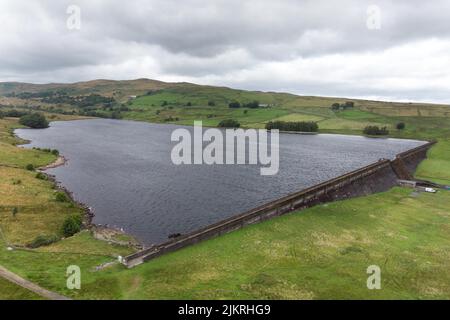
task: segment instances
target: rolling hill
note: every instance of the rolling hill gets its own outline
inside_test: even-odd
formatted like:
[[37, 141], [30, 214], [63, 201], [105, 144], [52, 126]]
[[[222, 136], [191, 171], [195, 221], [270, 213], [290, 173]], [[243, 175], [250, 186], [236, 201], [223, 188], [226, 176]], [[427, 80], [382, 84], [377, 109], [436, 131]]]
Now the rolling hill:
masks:
[[[0, 83], [0, 107], [5, 110], [14, 108], [51, 113], [50, 118], [54, 119], [56, 113], [73, 116], [87, 116], [186, 125], [192, 125], [194, 120], [202, 120], [205, 126], [216, 126], [223, 120], [232, 119], [240, 122], [242, 127], [263, 128], [267, 122], [276, 120], [287, 121], [316, 121], [321, 132], [330, 132], [360, 134], [363, 128], [369, 125], [385, 126], [391, 130], [392, 135], [400, 137], [417, 136], [428, 137], [425, 129], [434, 128], [448, 134], [450, 123], [450, 106], [446, 105], [419, 103], [403, 103], [341, 98], [296, 95], [288, 93], [250, 91], [188, 83], [169, 83], [155, 80], [143, 79], [116, 81], [99, 79], [85, 82], [38, 84], [7, 82]], [[351, 100], [355, 106], [350, 110], [332, 110], [331, 105], [335, 103], [342, 104]], [[242, 105], [258, 101], [259, 108], [229, 108], [230, 102], [238, 102]], [[407, 122], [406, 131], [392, 131], [398, 122]]]

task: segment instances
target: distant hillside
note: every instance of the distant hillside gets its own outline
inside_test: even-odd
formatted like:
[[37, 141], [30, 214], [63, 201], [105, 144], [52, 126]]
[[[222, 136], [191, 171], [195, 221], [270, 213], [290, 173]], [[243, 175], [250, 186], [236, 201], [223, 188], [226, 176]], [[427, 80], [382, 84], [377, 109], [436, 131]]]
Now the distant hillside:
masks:
[[120, 81], [99, 79], [90, 81], [73, 83], [59, 83], [37, 84], [14, 82], [0, 82], [0, 95], [6, 95], [14, 93], [19, 93], [28, 92], [33, 93], [49, 91], [59, 91], [61, 90], [73, 95], [77, 94], [81, 95], [95, 93], [107, 96], [111, 96], [114, 94], [124, 96], [128, 94], [133, 95], [137, 95], [142, 94], [149, 90], [157, 90], [180, 85], [175, 83], [167, 83], [155, 80], [146, 79], [128, 80]]
[[[352, 100], [355, 109], [373, 114], [398, 117], [450, 117], [450, 109], [448, 105], [370, 101], [357, 99], [305, 96], [283, 93], [239, 90], [223, 87], [208, 86], [189, 83], [170, 83], [147, 79], [125, 80], [120, 81], [99, 79], [85, 82], [38, 84], [7, 82], [0, 83], [0, 105], [8, 107], [23, 107], [59, 113], [107, 117], [119, 116], [125, 118], [155, 122], [189, 123], [192, 118], [203, 119], [215, 126], [218, 120], [231, 117], [248, 118], [246, 124], [260, 126], [269, 120], [293, 114], [288, 120], [309, 118], [313, 121], [318, 117], [322, 119], [336, 116], [330, 109], [331, 105], [337, 103], [341, 104]], [[238, 110], [230, 110], [229, 104], [233, 102], [238, 102], [243, 105], [256, 102], [263, 107], [244, 114]], [[368, 114], [359, 114], [363, 119], [368, 118]]]

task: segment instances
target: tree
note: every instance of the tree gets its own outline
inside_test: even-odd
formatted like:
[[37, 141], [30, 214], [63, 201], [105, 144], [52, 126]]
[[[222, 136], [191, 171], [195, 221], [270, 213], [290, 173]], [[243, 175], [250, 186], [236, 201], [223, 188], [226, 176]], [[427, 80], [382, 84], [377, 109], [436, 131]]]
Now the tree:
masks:
[[19, 211], [17, 207], [14, 207], [12, 210], [12, 215], [14, 219], [17, 215]]
[[380, 128], [377, 126], [366, 126], [363, 131], [364, 134], [369, 135], [387, 135], [389, 134], [389, 130], [387, 130], [387, 127], [384, 127]]
[[319, 128], [317, 123], [312, 121], [298, 122], [275, 121], [271, 121], [266, 124], [266, 128], [267, 130], [276, 129], [283, 131], [287, 131], [308, 132], [317, 132]]
[[396, 124], [396, 128], [399, 130], [401, 130], [405, 129], [405, 124], [404, 122], [400, 122]]
[[43, 114], [37, 113], [31, 113], [33, 114], [29, 114], [21, 116], [19, 123], [25, 126], [36, 129], [47, 128], [49, 124], [47, 120]]
[[64, 237], [68, 237], [72, 236], [80, 231], [82, 226], [82, 221], [81, 217], [78, 215], [76, 216], [70, 216], [67, 218], [65, 220], [62, 227], [62, 233]]
[[245, 108], [259, 108], [259, 101], [255, 100], [254, 101], [247, 103], [242, 106]]
[[237, 121], [232, 119], [228, 119], [226, 120], [222, 120], [218, 125], [218, 127], [233, 128], [238, 128], [240, 127], [240, 123]]
[[215, 102], [213, 101], [208, 101], [208, 106], [215, 106]]
[[331, 107], [332, 110], [339, 110], [340, 106], [340, 104], [338, 103], [333, 103]]
[[343, 104], [344, 109], [351, 108], [355, 107], [354, 106], [354, 102], [350, 101], [346, 101], [348, 102], [345, 102], [345, 104]]
[[337, 103], [333, 103], [331, 107], [332, 110], [335, 111], [342, 109], [344, 110], [354, 108], [354, 102], [352, 101], [348, 101], [342, 104]]
[[241, 108], [241, 104], [239, 102], [235, 101], [230, 103], [229, 104], [229, 108]]

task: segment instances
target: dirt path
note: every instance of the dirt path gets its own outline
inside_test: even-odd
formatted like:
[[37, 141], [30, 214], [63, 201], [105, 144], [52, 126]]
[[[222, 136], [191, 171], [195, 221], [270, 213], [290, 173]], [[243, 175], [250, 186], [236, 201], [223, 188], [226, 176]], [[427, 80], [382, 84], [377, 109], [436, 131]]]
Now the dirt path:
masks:
[[71, 299], [45, 289], [11, 272], [0, 265], [0, 276], [9, 281], [14, 283], [39, 295], [47, 299], [54, 300], [69, 300]]

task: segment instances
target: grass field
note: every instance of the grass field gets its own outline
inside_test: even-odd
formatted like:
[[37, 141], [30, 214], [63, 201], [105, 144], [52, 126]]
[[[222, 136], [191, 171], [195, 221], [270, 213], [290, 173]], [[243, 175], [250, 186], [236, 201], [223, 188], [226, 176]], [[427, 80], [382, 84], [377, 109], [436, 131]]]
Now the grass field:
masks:
[[[60, 235], [63, 222], [68, 215], [79, 214], [83, 211], [72, 203], [62, 203], [55, 200], [55, 191], [53, 182], [36, 179], [36, 172], [25, 170], [26, 164], [32, 164], [36, 167], [48, 164], [54, 161], [56, 157], [48, 153], [37, 150], [28, 150], [16, 147], [14, 145], [25, 142], [12, 135], [12, 129], [19, 127], [17, 119], [8, 119], [0, 119], [0, 159], [4, 160], [0, 167], [0, 241], [1, 245], [0, 264], [8, 268], [8, 261], [15, 260], [21, 270], [20, 274], [28, 279], [31, 274], [40, 274], [41, 280], [35, 281], [45, 287], [52, 263], [58, 260], [65, 260], [60, 257], [81, 257], [88, 262], [95, 261], [94, 266], [116, 259], [118, 255], [126, 255], [134, 252], [131, 248], [112, 245], [107, 242], [95, 240], [89, 232], [85, 231], [73, 237], [65, 239], [47, 247], [43, 247], [34, 250], [21, 248], [31, 243], [38, 235]], [[37, 296], [0, 278], [0, 299], [35, 299]], [[18, 247], [13, 251], [8, 251], [7, 246]], [[12, 214], [13, 208], [17, 208], [18, 212], [14, 215]], [[48, 260], [39, 258], [45, 255]]]
[[[386, 126], [391, 132], [391, 136], [417, 138], [450, 137], [450, 114], [448, 106], [419, 104], [380, 102], [337, 98], [329, 98], [298, 96], [282, 93], [257, 92], [243, 91], [217, 87], [195, 86], [187, 84], [184, 86], [156, 91], [149, 95], [140, 96], [130, 102], [131, 112], [123, 112], [125, 119], [153, 122], [192, 125], [194, 120], [202, 120], [205, 126], [217, 126], [220, 121], [227, 119], [233, 119], [239, 121], [244, 128], [264, 128], [266, 123], [273, 120], [294, 121], [317, 121], [321, 132], [353, 134], [361, 134], [364, 127], [371, 125]], [[246, 103], [254, 100], [269, 106], [268, 108], [252, 109], [230, 109], [227, 104], [232, 101]], [[333, 112], [330, 107], [333, 102], [342, 103], [349, 100], [355, 101], [355, 108], [351, 110]], [[400, 131], [395, 129], [397, 122], [406, 122], [406, 130]], [[214, 102], [214, 106], [208, 106], [208, 102]]]
[[[315, 207], [299, 213], [295, 213], [238, 231], [162, 257], [130, 270], [118, 265], [96, 272], [95, 267], [112, 259], [110, 246], [92, 248], [91, 240], [85, 233], [74, 238], [69, 248], [63, 242], [34, 252], [24, 251], [7, 252], [3, 247], [0, 252], [0, 260], [4, 266], [47, 288], [77, 298], [164, 299], [178, 298], [195, 299], [220, 298], [243, 299], [317, 299], [342, 298], [371, 299], [376, 298], [427, 299], [431, 298], [448, 299], [450, 291], [450, 275], [447, 271], [450, 260], [450, 227], [448, 205], [450, 193], [441, 191], [437, 194], [414, 194], [408, 189], [395, 188], [389, 192]], [[65, 269], [73, 263], [82, 268], [82, 290], [71, 292], [65, 288]], [[368, 290], [366, 286], [366, 268], [374, 264], [382, 268], [382, 290]], [[73, 252], [85, 248], [78, 254]]]
[[423, 161], [419, 166], [416, 172], [416, 176], [423, 179], [427, 180], [432, 180], [439, 183], [450, 185], [450, 140], [441, 139], [435, 147], [430, 150], [429, 154], [429, 158]]
[[41, 298], [37, 295], [30, 291], [10, 282], [5, 280], [2, 278], [0, 278], [0, 300], [7, 300], [5, 299], [14, 300], [41, 300]]
[[[34, 173], [23, 169], [27, 164], [42, 165], [53, 161], [54, 157], [46, 153], [21, 149], [13, 146], [20, 142], [10, 134], [13, 127], [17, 127], [17, 119], [1, 119], [0, 127], [0, 265], [46, 288], [74, 298], [101, 299], [209, 299], [213, 298], [252, 299], [394, 299], [450, 299], [450, 274], [447, 269], [450, 264], [450, 192], [442, 190], [435, 194], [413, 193], [410, 189], [396, 188], [384, 193], [314, 207], [240, 230], [161, 257], [130, 270], [118, 264], [99, 268], [106, 263], [117, 261], [117, 256], [131, 253], [132, 249], [97, 240], [87, 231], [39, 249], [24, 249], [6, 250], [7, 243], [26, 244], [37, 235], [57, 233], [65, 216], [80, 211], [75, 205], [55, 203], [52, 183], [35, 179]], [[416, 107], [405, 104], [378, 104], [369, 102], [363, 107], [359, 101], [355, 110], [332, 112], [328, 105], [345, 100], [266, 93], [262, 100], [260, 93], [222, 90], [220, 96], [215, 88], [201, 88], [194, 92], [177, 91], [154, 94], [134, 100], [126, 118], [144, 121], [189, 124], [194, 120], [203, 120], [204, 125], [215, 126], [221, 120], [229, 118], [238, 119], [244, 127], [263, 127], [269, 120], [302, 121], [318, 121], [321, 131], [358, 135], [367, 123], [389, 126], [391, 136], [405, 138], [438, 139], [438, 143], [429, 152], [429, 158], [420, 164], [416, 174], [420, 178], [450, 184], [450, 123], [444, 108], [423, 106], [419, 114]], [[0, 279], [0, 299], [32, 299], [36, 296]], [[265, 109], [230, 109], [225, 105], [228, 99], [253, 100], [256, 96], [260, 102], [278, 106]], [[67, 266], [76, 264], [82, 269], [82, 289], [73, 291], [65, 288]], [[374, 263], [382, 269], [382, 290], [368, 290], [366, 286], [366, 268]], [[400, 121], [406, 122], [406, 130], [395, 130], [395, 124]], [[161, 107], [161, 99], [166, 99], [174, 105]], [[11, 209], [19, 206], [19, 213], [13, 218]], [[213, 97], [216, 106], [205, 106]], [[165, 122], [170, 117], [179, 119]], [[393, 108], [403, 108], [394, 113]]]

